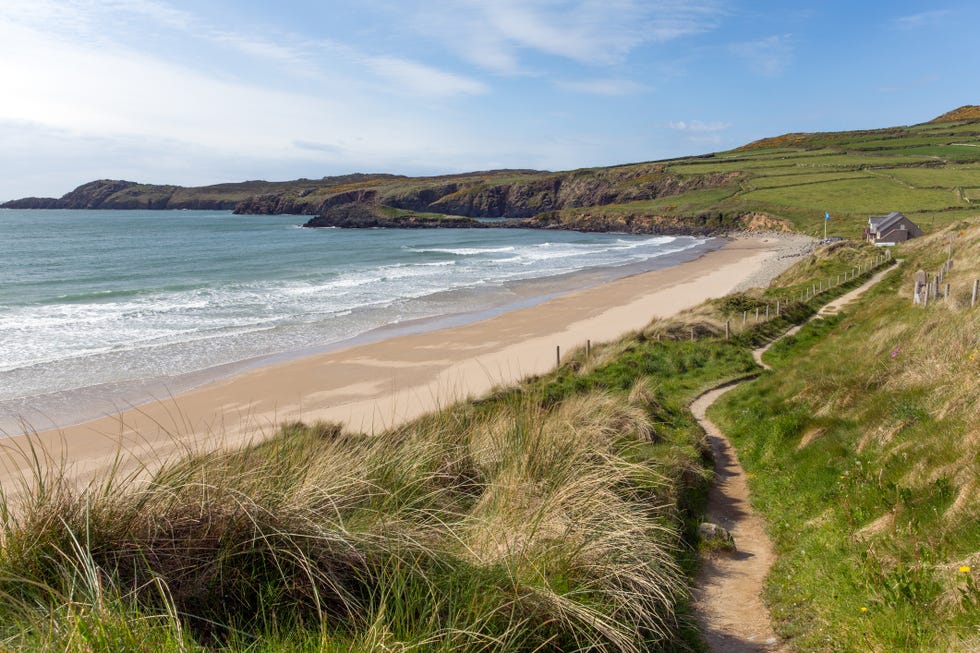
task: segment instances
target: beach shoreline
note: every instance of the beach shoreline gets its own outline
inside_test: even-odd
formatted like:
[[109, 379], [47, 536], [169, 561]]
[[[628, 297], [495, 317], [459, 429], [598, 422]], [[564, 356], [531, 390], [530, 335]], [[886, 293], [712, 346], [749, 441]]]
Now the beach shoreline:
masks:
[[566, 353], [586, 343], [609, 341], [713, 297], [766, 282], [798, 259], [812, 240], [798, 235], [743, 235], [695, 259], [673, 266], [636, 274], [481, 319], [434, 330], [422, 330], [257, 367], [136, 408], [72, 426], [4, 439], [0, 484], [5, 490], [35, 466], [27, 452], [31, 446], [45, 455], [44, 466], [65, 465], [73, 478], [85, 480], [119, 463], [121, 451], [127, 465], [154, 468], [164, 459], [192, 451], [268, 438], [282, 422], [326, 420], [341, 422], [354, 431], [377, 432], [459, 400], [479, 396], [497, 386], [554, 368], [557, 348]]
[[[341, 271], [330, 255], [311, 271], [294, 255], [284, 275], [244, 274], [244, 281], [221, 276], [221, 265], [176, 292], [159, 292], [173, 281], [167, 272], [151, 267], [144, 282], [155, 291], [133, 297], [105, 298], [84, 288], [66, 288], [39, 302], [38, 311], [9, 314], [1, 327], [5, 354], [0, 377], [0, 438], [36, 430], [67, 427], [189, 391], [257, 368], [397, 336], [473, 322], [627, 276], [684, 262], [724, 245], [726, 238], [662, 238], [621, 240], [607, 237], [583, 246], [582, 251], [626, 249], [624, 258], [584, 257], [587, 264], [569, 270], [565, 260], [576, 247], [562, 238], [544, 238], [545, 245], [508, 238], [491, 244], [418, 237], [391, 250], [390, 235], [379, 244], [365, 235], [353, 240], [335, 235], [310, 242], [293, 242], [293, 228], [284, 240], [274, 224], [269, 238], [314, 258], [333, 241], [368, 249], [368, 261], [352, 260]], [[261, 248], [246, 255], [246, 260], [260, 261], [270, 254]], [[542, 270], [536, 262], [558, 258], [556, 269]], [[631, 246], [642, 244], [648, 255], [637, 259]], [[419, 277], [419, 289], [406, 289], [404, 280]], [[72, 290], [84, 301], [63, 303]], [[501, 261], [478, 262], [489, 251]], [[483, 266], [485, 276], [474, 282], [473, 271]], [[443, 272], [462, 266], [458, 279]], [[387, 265], [377, 256], [391, 253]]]

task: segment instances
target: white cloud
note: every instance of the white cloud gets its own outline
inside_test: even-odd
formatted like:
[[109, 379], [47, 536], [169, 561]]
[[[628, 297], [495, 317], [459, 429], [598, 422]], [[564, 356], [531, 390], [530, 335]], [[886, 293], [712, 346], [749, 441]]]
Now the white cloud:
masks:
[[636, 94], [649, 90], [645, 85], [627, 79], [593, 79], [585, 80], [557, 82], [556, 87], [575, 92], [595, 95], [610, 96], [623, 96]]
[[678, 121], [668, 123], [668, 128], [677, 131], [692, 133], [705, 133], [723, 131], [728, 129], [732, 126], [730, 123], [718, 122], [703, 122], [696, 119], [691, 121]]
[[418, 0], [411, 3], [388, 3], [388, 9], [393, 15], [404, 17], [427, 37], [436, 37], [448, 47], [473, 64], [501, 74], [527, 74], [529, 69], [522, 56], [528, 52], [548, 55], [588, 65], [612, 65], [624, 61], [631, 51], [644, 43], [664, 42], [708, 31], [716, 27], [721, 11], [719, 0], [666, 0], [655, 3], [633, 0], [499, 0], [490, 3], [479, 0], [463, 0], [448, 7], [443, 3]]
[[911, 30], [929, 27], [936, 26], [942, 23], [944, 18], [952, 13], [948, 10], [933, 10], [895, 18], [891, 21], [891, 25], [894, 29], [905, 30]]
[[793, 60], [793, 44], [791, 35], [777, 35], [754, 41], [733, 44], [730, 49], [736, 55], [743, 59], [749, 66], [752, 71], [762, 76], [773, 77], [781, 75]]
[[426, 65], [402, 59], [390, 57], [370, 57], [364, 59], [364, 63], [372, 72], [396, 85], [404, 91], [411, 94], [434, 97], [483, 94], [490, 90], [484, 83], [462, 76], [442, 71]]
[[722, 144], [725, 139], [723, 133], [733, 126], [729, 123], [719, 121], [707, 122], [696, 120], [687, 121], [672, 121], [667, 124], [667, 128], [682, 134], [685, 142], [696, 144], [700, 146], [717, 146]]
[[[0, 22], [0, 39], [4, 51], [0, 61], [0, 79], [4, 80], [5, 99], [0, 105], [0, 120], [24, 122], [79, 134], [117, 138], [143, 138], [156, 142], [162, 138], [213, 149], [226, 155], [254, 156], [257, 151], [273, 158], [296, 154], [296, 141], [314, 141], [349, 150], [355, 143], [362, 152], [409, 153], [444, 131], [433, 124], [417, 125], [410, 116], [389, 111], [353, 88], [344, 88], [338, 99], [278, 90], [239, 81], [225, 80], [124, 48], [93, 50], [46, 33]], [[401, 74], [424, 91], [441, 91], [437, 84], [454, 88], [466, 83], [451, 77], [441, 78], [432, 70], [399, 67], [398, 62], [379, 62], [379, 74]]]
[[[193, 14], [154, 0], [6, 0], [13, 5], [8, 17], [12, 23], [44, 33], [59, 34], [61, 42], [101, 49], [129, 48], [145, 54], [153, 49], [148, 37], [177, 39], [178, 48], [156, 48], [155, 59], [175, 61], [182, 55], [192, 60], [184, 63], [191, 65], [223, 52], [246, 57], [251, 66], [239, 59], [226, 63], [224, 70], [234, 69], [236, 77], [258, 77], [256, 70], [277, 67], [280, 75], [302, 79], [318, 79], [328, 88], [372, 87], [379, 92], [418, 96], [430, 94], [437, 98], [485, 93], [487, 86], [477, 80], [402, 57], [376, 55], [348, 44], [321, 38], [314, 40], [291, 33], [279, 33], [272, 36], [215, 28]], [[211, 64], [221, 70], [221, 64]]]

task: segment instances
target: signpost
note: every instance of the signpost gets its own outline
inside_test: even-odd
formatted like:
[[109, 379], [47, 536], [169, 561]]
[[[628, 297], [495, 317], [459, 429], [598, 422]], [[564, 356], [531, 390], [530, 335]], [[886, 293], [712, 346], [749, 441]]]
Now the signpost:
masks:
[[825, 212], [825, 220], [824, 237], [824, 241], [826, 241], [828, 236], [827, 235], [827, 227], [830, 217], [830, 216], [829, 212]]

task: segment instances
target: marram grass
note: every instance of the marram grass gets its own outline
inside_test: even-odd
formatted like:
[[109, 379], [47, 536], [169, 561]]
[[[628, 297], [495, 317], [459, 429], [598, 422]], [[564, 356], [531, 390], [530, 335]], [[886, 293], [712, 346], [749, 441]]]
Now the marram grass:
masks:
[[347, 433], [332, 424], [286, 425], [276, 437], [256, 447], [193, 456], [162, 469], [150, 483], [120, 477], [76, 492], [67, 481], [43, 483], [23, 509], [5, 514], [0, 562], [0, 642], [6, 650], [126, 650], [143, 641], [151, 650], [194, 650], [201, 647], [235, 650], [643, 650], [675, 641], [679, 627], [675, 607], [686, 596], [685, 577], [675, 558], [680, 541], [672, 500], [672, 483], [658, 471], [655, 459], [629, 459], [635, 445], [654, 440], [654, 427], [644, 406], [597, 390], [545, 407], [536, 399], [515, 395], [492, 406], [458, 405], [376, 437]]

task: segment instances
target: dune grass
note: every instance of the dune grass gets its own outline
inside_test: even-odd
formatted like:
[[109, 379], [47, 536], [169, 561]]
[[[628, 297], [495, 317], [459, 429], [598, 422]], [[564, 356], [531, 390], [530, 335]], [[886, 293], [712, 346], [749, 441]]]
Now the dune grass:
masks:
[[[708, 485], [705, 444], [677, 392], [662, 387], [653, 372], [677, 374], [670, 382], [686, 396], [728, 370], [727, 362], [753, 363], [731, 345], [628, 340], [596, 348], [594, 361], [566, 365], [555, 375], [533, 379], [521, 388], [502, 388], [480, 401], [452, 406], [380, 435], [351, 434], [334, 424], [286, 424], [276, 436], [257, 446], [195, 455], [166, 466], [149, 481], [116, 476], [77, 491], [64, 477], [53, 473], [19, 509], [3, 511], [0, 567], [0, 638], [5, 650], [200, 650], [296, 651], [317, 650], [671, 650], [697, 640], [685, 609], [694, 515]], [[655, 367], [638, 370], [634, 361], [657, 358]]]

